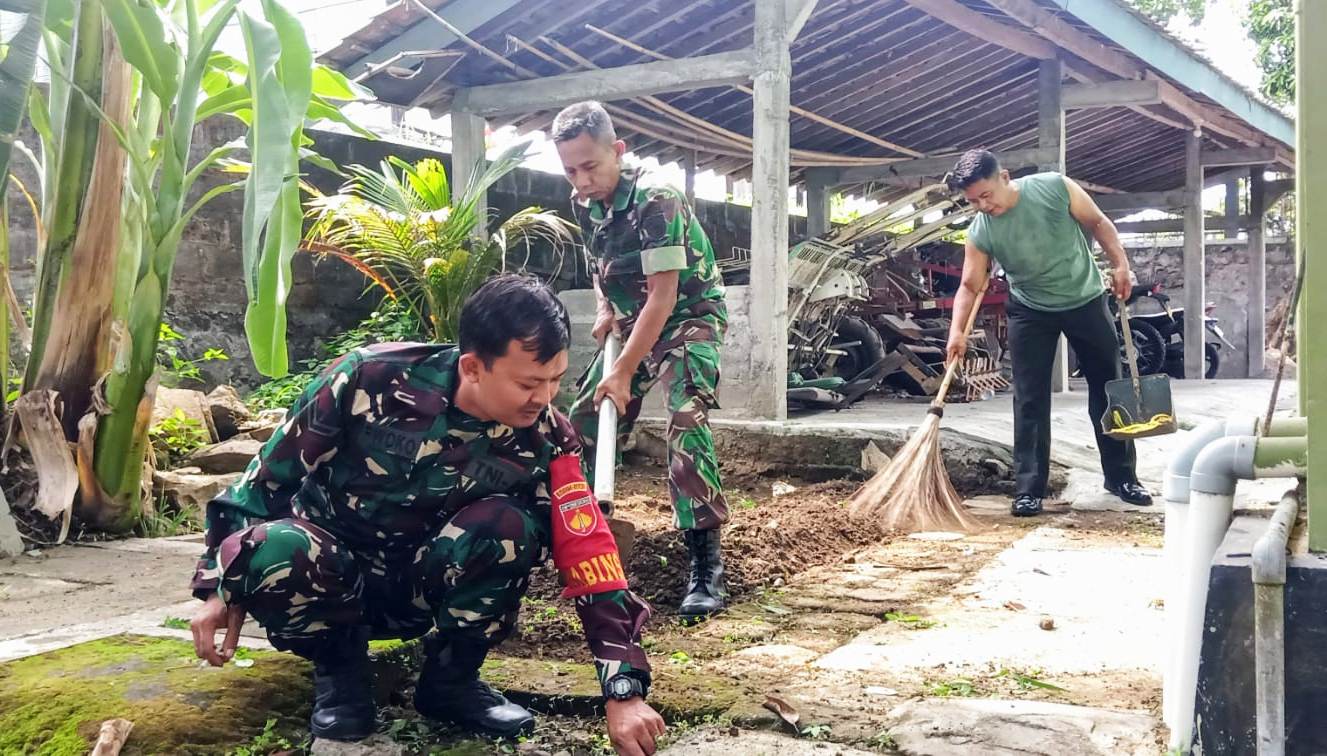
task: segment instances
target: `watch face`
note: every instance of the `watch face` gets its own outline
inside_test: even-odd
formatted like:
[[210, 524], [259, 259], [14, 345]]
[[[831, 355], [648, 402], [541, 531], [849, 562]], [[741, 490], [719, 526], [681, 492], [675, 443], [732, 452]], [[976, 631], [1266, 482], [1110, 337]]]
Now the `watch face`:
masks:
[[620, 696], [625, 696], [632, 692], [633, 686], [631, 680], [624, 678], [618, 678], [611, 682], [612, 694]]

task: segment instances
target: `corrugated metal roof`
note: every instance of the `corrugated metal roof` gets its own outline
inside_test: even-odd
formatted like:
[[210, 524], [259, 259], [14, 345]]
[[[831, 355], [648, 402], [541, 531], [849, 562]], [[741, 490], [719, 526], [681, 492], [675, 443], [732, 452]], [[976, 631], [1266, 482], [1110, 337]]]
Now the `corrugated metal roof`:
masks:
[[[902, 0], [821, 0], [792, 47], [792, 104], [815, 114], [818, 120], [793, 114], [790, 133], [795, 177], [821, 153], [865, 159], [907, 158], [906, 154], [849, 132], [854, 130], [925, 155], [945, 155], [978, 146], [1001, 150], [1036, 146], [1038, 60], [950, 26]], [[583, 70], [585, 61], [606, 68], [658, 59], [647, 52], [675, 58], [742, 49], [752, 42], [754, 6], [747, 0], [522, 0], [469, 31], [469, 38], [507, 61], [477, 52], [408, 0], [385, 11], [322, 58], [356, 76], [364, 73], [363, 59], [415, 27], [411, 40], [428, 38], [419, 31], [435, 24], [438, 41], [453, 40], [446, 48], [466, 55], [442, 74], [436, 60], [411, 80], [400, 75], [421, 63], [407, 55], [397, 60], [390, 86], [374, 86], [387, 72], [364, 80], [388, 102], [445, 109], [452, 89]], [[1101, 190], [1140, 191], [1171, 188], [1183, 184], [1184, 116], [1163, 105], [1070, 111], [1066, 121], [1068, 173]], [[726, 86], [656, 96], [667, 108], [636, 100], [613, 103], [619, 130], [635, 152], [669, 162], [695, 151], [699, 168], [740, 176], [749, 171], [752, 106], [751, 95]], [[1048, 0], [1037, 6], [1145, 70], [1144, 62]], [[958, 0], [989, 24], [1026, 34], [1037, 33], [983, 0]], [[1119, 78], [1063, 51], [1066, 69], [1079, 79], [1106, 80]], [[1254, 134], [1250, 125], [1160, 71], [1149, 71]], [[496, 121], [531, 129], [546, 126], [554, 113], [544, 111]], [[463, 0], [433, 1], [428, 5], [444, 18], [461, 15]], [[1205, 147], [1243, 146], [1234, 140], [1208, 131]], [[1290, 148], [1266, 135], [1266, 143]]]

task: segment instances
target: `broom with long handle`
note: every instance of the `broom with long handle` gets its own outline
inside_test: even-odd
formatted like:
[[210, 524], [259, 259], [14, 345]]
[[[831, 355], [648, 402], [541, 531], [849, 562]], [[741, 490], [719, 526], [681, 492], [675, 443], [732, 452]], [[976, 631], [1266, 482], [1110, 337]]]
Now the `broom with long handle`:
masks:
[[[962, 499], [955, 490], [945, 468], [939, 439], [940, 423], [949, 388], [962, 360], [956, 357], [949, 362], [938, 390], [920, 427], [886, 467], [875, 475], [854, 494], [849, 505], [850, 515], [856, 519], [873, 521], [883, 530], [972, 530], [977, 523], [966, 513]], [[976, 297], [964, 327], [965, 337], [970, 333], [984, 297], [984, 288]]]

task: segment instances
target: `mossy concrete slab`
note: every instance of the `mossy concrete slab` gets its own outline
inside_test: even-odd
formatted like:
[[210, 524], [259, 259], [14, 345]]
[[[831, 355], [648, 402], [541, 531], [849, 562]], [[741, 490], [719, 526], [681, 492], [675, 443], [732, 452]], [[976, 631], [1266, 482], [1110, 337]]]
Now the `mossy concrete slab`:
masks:
[[291, 655], [264, 651], [243, 651], [238, 657], [244, 666], [233, 663], [221, 668], [201, 666], [189, 642], [166, 638], [120, 635], [0, 664], [0, 753], [47, 754], [51, 756], [87, 753], [104, 719], [123, 718], [135, 723], [123, 754], [223, 754], [261, 734], [269, 719], [275, 719], [278, 731], [303, 732], [311, 698], [311, 686], [307, 663]]

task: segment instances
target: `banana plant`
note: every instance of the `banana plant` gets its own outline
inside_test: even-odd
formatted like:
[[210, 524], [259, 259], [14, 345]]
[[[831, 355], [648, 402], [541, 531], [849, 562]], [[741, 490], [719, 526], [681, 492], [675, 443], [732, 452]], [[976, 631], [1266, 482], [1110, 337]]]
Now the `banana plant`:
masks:
[[[239, 0], [83, 0], [77, 27], [82, 30], [90, 7], [101, 7], [117, 48], [132, 71], [130, 104], [126, 113], [110, 112], [77, 75], [83, 36], [77, 34], [71, 57], [62, 63], [69, 89], [63, 114], [53, 86], [48, 131], [61, 175], [77, 145], [70, 141], [77, 106], [96, 112], [102, 143], [111, 142], [126, 155], [122, 195], [111, 200], [120, 228], [98, 273], [115, 281], [106, 308], [87, 328], [99, 334], [85, 352], [53, 369], [55, 373], [97, 362], [100, 348], [106, 369], [97, 382], [94, 416], [73, 419], [78, 428], [81, 514], [100, 528], [123, 531], [138, 519], [148, 425], [154, 399], [157, 340], [175, 259], [187, 224], [210, 201], [228, 192], [245, 191], [244, 274], [250, 297], [249, 329], [258, 368], [271, 376], [285, 373], [284, 303], [289, 284], [289, 260], [300, 240], [299, 159], [309, 141], [303, 132], [306, 119], [341, 118], [337, 102], [362, 97], [363, 91], [335, 72], [316, 66], [298, 18], [276, 0], [261, 0], [253, 10], [239, 8]], [[57, 227], [52, 226], [41, 264], [53, 285], [39, 289], [34, 322], [34, 360], [39, 374], [65, 347], [50, 340], [53, 325], [82, 315], [71, 294], [79, 290], [52, 251]], [[249, 126], [243, 143], [218, 147], [200, 158], [190, 159], [195, 124], [214, 116], [237, 117]], [[221, 31], [237, 17], [245, 39], [246, 59], [239, 62], [214, 50]], [[245, 178], [209, 186], [203, 180], [246, 151], [251, 165]], [[102, 215], [91, 208], [98, 198], [90, 196], [83, 217]], [[42, 358], [37, 358], [37, 327], [42, 327]], [[65, 49], [49, 37], [57, 56]]]

